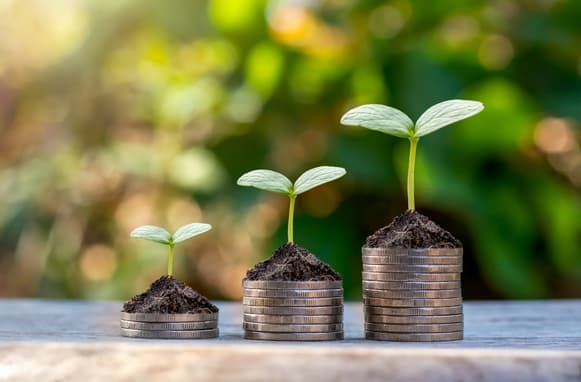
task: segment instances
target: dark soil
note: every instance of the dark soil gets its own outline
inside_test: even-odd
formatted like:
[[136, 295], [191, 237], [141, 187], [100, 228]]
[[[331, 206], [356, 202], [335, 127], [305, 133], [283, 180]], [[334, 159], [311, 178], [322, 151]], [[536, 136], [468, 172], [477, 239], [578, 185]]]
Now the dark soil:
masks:
[[395, 218], [389, 225], [380, 229], [367, 238], [365, 246], [369, 248], [462, 248], [462, 243], [452, 235], [425, 216], [416, 211], [412, 211], [408, 210]]
[[341, 276], [327, 264], [323, 262], [307, 250], [293, 243], [286, 243], [282, 247], [278, 248], [270, 258], [264, 261], [259, 263], [247, 272], [246, 279], [251, 280], [286, 281], [310, 281], [333, 280], [341, 280]]
[[218, 312], [218, 308], [190, 287], [171, 276], [164, 275], [160, 278], [151, 284], [150, 288], [145, 292], [135, 296], [124, 304], [123, 311], [130, 313], [166, 313], [170, 314], [181, 313], [211, 313]]

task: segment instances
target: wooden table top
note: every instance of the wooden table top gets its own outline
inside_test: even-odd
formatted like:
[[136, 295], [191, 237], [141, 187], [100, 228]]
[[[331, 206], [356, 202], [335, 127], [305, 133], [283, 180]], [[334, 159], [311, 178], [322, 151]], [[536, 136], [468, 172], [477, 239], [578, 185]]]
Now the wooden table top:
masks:
[[406, 343], [367, 341], [363, 339], [363, 316], [361, 303], [345, 303], [345, 341], [303, 343], [251, 341], [242, 339], [242, 323], [241, 304], [232, 302], [217, 303], [220, 309], [220, 338], [208, 340], [144, 340], [119, 337], [119, 318], [120, 302], [105, 302], [5, 299], [0, 301], [0, 381], [48, 381], [77, 380], [90, 381], [181, 380], [214, 381], [359, 381], [437, 381], [470, 380], [490, 381], [511, 380], [542, 381], [581, 380], [581, 300], [464, 302], [465, 341], [426, 343]]

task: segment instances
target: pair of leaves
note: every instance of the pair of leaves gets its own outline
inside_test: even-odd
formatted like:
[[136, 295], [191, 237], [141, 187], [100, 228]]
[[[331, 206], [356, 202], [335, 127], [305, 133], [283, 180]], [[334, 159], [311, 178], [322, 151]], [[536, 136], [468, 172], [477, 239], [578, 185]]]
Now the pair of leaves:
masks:
[[321, 166], [309, 170], [305, 172], [298, 178], [294, 184], [285, 176], [275, 171], [262, 169], [251, 171], [243, 175], [238, 179], [237, 184], [241, 186], [249, 186], [268, 191], [274, 192], [291, 196], [295, 196], [303, 193], [322, 184], [330, 182], [339, 178], [346, 174], [346, 170], [344, 168], [332, 166]]
[[192, 223], [180, 227], [173, 235], [163, 228], [151, 225], [144, 225], [133, 230], [130, 234], [131, 237], [140, 238], [168, 245], [174, 245], [201, 234], [208, 231], [212, 228], [211, 225], [203, 223]]
[[416, 137], [422, 137], [451, 124], [470, 117], [482, 111], [484, 107], [481, 102], [465, 100], [449, 100], [434, 105], [424, 112], [418, 119], [415, 124], [406, 114], [395, 108], [383, 105], [372, 104], [368, 105], [363, 105], [350, 110], [342, 116], [341, 123], [350, 126], [359, 126], [403, 138]]

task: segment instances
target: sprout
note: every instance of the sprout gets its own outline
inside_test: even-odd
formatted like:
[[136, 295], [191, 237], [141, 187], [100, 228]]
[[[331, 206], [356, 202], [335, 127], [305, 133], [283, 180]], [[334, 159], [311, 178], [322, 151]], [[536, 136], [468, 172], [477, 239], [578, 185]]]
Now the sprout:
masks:
[[142, 226], [135, 229], [130, 233], [130, 237], [140, 238], [167, 245], [169, 246], [168, 269], [168, 275], [172, 276], [173, 270], [173, 251], [175, 244], [177, 244], [208, 231], [212, 228], [211, 225], [203, 223], [191, 223], [181, 227], [172, 235], [167, 231], [160, 227], [149, 225]]
[[340, 167], [326, 166], [321, 166], [309, 170], [305, 172], [298, 178], [294, 184], [285, 176], [277, 172], [269, 170], [253, 170], [243, 175], [238, 179], [237, 184], [241, 186], [249, 186], [264, 190], [286, 195], [290, 198], [288, 222], [288, 242], [293, 243], [293, 221], [295, 200], [298, 195], [310, 190], [325, 183], [330, 182], [339, 178], [346, 174], [345, 169]]
[[482, 111], [484, 107], [480, 102], [465, 100], [449, 100], [434, 105], [424, 112], [415, 123], [405, 114], [399, 110], [388, 106], [372, 104], [360, 106], [350, 110], [342, 116], [341, 121], [343, 125], [363, 127], [399, 137], [409, 139], [410, 143], [407, 183], [408, 209], [412, 211], [415, 209], [414, 184], [414, 173], [417, 144], [420, 138], [444, 127], [472, 116]]

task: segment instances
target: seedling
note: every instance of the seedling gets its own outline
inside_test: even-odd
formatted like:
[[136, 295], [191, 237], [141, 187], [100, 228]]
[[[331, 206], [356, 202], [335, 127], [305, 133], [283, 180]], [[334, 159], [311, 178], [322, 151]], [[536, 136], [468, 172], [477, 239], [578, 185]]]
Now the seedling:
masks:
[[343, 125], [364, 127], [398, 137], [409, 139], [410, 147], [408, 167], [407, 184], [408, 210], [415, 211], [414, 180], [415, 160], [417, 145], [420, 138], [458, 121], [468, 118], [482, 111], [484, 107], [480, 102], [465, 100], [449, 100], [434, 105], [425, 111], [418, 119], [415, 124], [408, 116], [399, 110], [388, 106], [376, 104], [362, 105], [350, 110], [342, 116], [341, 121]]
[[164, 229], [160, 227], [149, 225], [144, 225], [133, 230], [130, 234], [131, 237], [140, 238], [169, 246], [168, 267], [168, 275], [172, 276], [173, 270], [173, 262], [174, 246], [177, 244], [208, 231], [212, 228], [211, 225], [203, 223], [192, 223], [180, 227], [173, 235]]
[[248, 186], [285, 195], [290, 198], [288, 221], [288, 242], [293, 243], [293, 225], [294, 207], [297, 196], [318, 186], [330, 182], [339, 178], [346, 174], [345, 168], [330, 166], [321, 166], [309, 170], [305, 172], [293, 183], [285, 176], [277, 172], [270, 170], [254, 170], [244, 174], [238, 179], [237, 184], [241, 186]]

